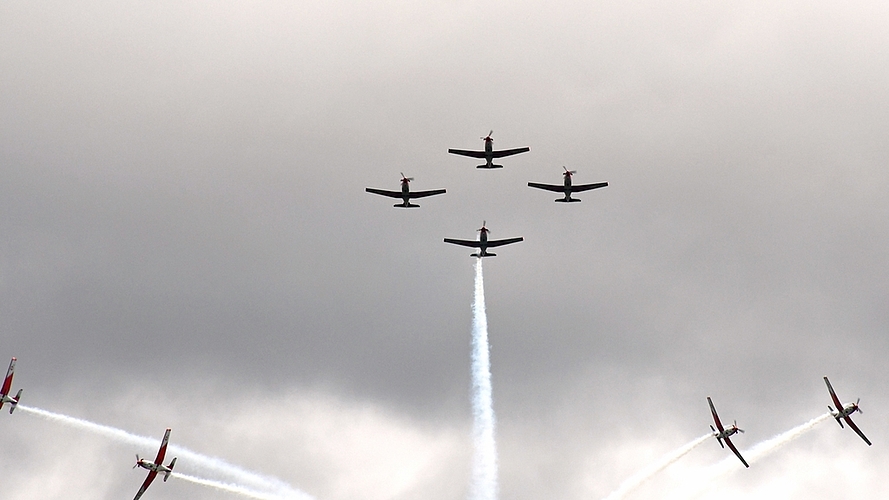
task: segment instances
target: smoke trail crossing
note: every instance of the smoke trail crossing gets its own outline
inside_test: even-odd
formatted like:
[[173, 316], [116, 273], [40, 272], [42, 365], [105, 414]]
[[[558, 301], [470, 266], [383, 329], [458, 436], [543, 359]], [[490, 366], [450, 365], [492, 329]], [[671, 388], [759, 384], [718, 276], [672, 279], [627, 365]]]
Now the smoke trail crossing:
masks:
[[473, 308], [471, 367], [472, 377], [472, 402], [474, 419], [473, 430], [475, 446], [470, 497], [474, 500], [496, 500], [498, 491], [497, 478], [497, 461], [495, 437], [495, 417], [493, 409], [489, 350], [482, 267], [482, 258], [477, 258], [475, 268], [475, 286]]
[[[217, 473], [233, 481], [245, 491], [256, 489], [264, 491], [271, 495], [263, 498], [271, 498], [301, 500], [313, 500], [308, 494], [295, 490], [286, 483], [276, 478], [261, 475], [247, 470], [218, 458], [206, 456], [182, 447], [171, 444], [168, 448], [168, 455], [176, 455], [181, 459], [180, 466], [193, 467]], [[161, 440], [132, 434], [123, 430], [77, 418], [19, 404], [18, 410], [38, 416], [48, 420], [61, 423], [78, 429], [85, 430], [121, 442], [144, 448], [158, 448]]]
[[708, 433], [700, 437], [665, 455], [656, 462], [641, 470], [621, 483], [617, 490], [608, 495], [604, 500], [618, 500], [630, 493], [643, 484], [653, 476], [678, 460], [714, 435], [712, 433]]
[[[818, 424], [831, 417], [831, 413], [825, 413], [791, 429], [759, 443], [741, 453], [751, 465], [755, 462], [767, 456], [811, 430]], [[675, 498], [692, 498], [701, 494], [716, 481], [721, 479], [731, 472], [743, 469], [737, 459], [732, 455], [710, 468], [698, 477], [703, 477], [703, 482], [698, 484], [694, 489], [675, 496]]]

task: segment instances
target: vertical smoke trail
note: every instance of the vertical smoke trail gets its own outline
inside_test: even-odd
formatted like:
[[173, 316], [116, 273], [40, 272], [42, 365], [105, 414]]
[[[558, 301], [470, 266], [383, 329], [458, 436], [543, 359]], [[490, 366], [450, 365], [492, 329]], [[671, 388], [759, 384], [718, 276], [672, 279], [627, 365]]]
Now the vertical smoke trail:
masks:
[[[825, 413], [791, 429], [759, 443], [748, 450], [742, 450], [741, 453], [750, 465], [776, 451], [785, 445], [798, 438], [814, 428], [818, 424], [831, 417], [831, 413]], [[703, 493], [716, 481], [721, 479], [729, 473], [743, 469], [736, 457], [731, 455], [698, 476], [704, 480], [690, 491], [683, 492], [673, 497], [686, 499], [695, 497]]]
[[[265, 491], [280, 499], [313, 500], [308, 494], [295, 490], [287, 484], [276, 478], [260, 475], [226, 462], [220, 458], [209, 457], [172, 444], [168, 448], [168, 456], [177, 455], [180, 459], [180, 466], [193, 467], [215, 472], [240, 484], [246, 486], [245, 491], [253, 488]], [[143, 448], [157, 448], [160, 444], [160, 440], [132, 434], [126, 431], [77, 418], [19, 404], [17, 408], [21, 411], [42, 417], [48, 420], [65, 424], [69, 426], [94, 433], [117, 441], [134, 445]]]
[[618, 500], [630, 493], [643, 484], [653, 476], [675, 462], [711, 437], [713, 433], [708, 433], [700, 437], [665, 455], [656, 462], [641, 470], [621, 483], [619, 488], [606, 497], [605, 500]]
[[498, 491], [497, 478], [497, 460], [495, 438], [495, 418], [493, 407], [487, 324], [484, 297], [484, 289], [481, 258], [477, 258], [475, 268], [476, 272], [473, 311], [471, 368], [472, 376], [472, 402], [474, 418], [473, 430], [475, 449], [470, 497], [473, 500], [496, 500]]

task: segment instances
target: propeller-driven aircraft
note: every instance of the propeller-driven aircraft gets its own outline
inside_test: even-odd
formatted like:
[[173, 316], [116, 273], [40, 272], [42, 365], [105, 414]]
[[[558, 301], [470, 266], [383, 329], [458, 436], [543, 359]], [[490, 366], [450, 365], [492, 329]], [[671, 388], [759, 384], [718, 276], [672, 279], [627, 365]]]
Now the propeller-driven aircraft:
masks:
[[6, 403], [10, 403], [11, 407], [8, 413], [12, 414], [18, 403], [22, 393], [22, 389], [19, 390], [15, 397], [9, 396], [11, 389], [14, 373], [16, 359], [14, 356], [11, 360], [8, 371], [3, 383], [2, 388], [0, 388], [0, 409]]
[[556, 192], [560, 192], [564, 193], [564, 198], [555, 199], [555, 202], [579, 202], [582, 200], [571, 197], [572, 192], [581, 192], [608, 186], [607, 182], [596, 183], [592, 184], [572, 185], [572, 176], [576, 171], [569, 171], [566, 167], [562, 167], [566, 170], [563, 174], [564, 179], [562, 185], [555, 185], [529, 182], [527, 186], [531, 187]]
[[855, 431], [869, 446], [872, 444], [859, 428], [853, 422], [850, 417], [855, 411], [861, 412], [859, 405], [860, 398], [854, 403], [848, 403], [844, 405], [840, 402], [833, 389], [827, 377], [823, 377], [833, 401], [836, 406], [836, 410], [828, 405], [831, 414], [835, 419], [842, 429], [843, 425], [840, 419], [845, 420], [849, 427]]
[[493, 130], [491, 130], [487, 136], [482, 138], [485, 142], [485, 151], [477, 151], [453, 149], [449, 149], [448, 153], [466, 156], [476, 158], [482, 158], [486, 160], [485, 164], [476, 166], [478, 168], [491, 169], [498, 168], [502, 168], [502, 165], [493, 164], [492, 159], [514, 155], [530, 151], [529, 147], [518, 148], [505, 150], [493, 150], [493, 141], [492, 136]]
[[485, 227], [485, 221], [483, 221], [483, 226], [477, 230], [479, 234], [478, 240], [464, 240], [444, 238], [444, 242], [475, 248], [480, 248], [479, 252], [470, 255], [477, 258], [497, 256], [496, 254], [487, 252], [487, 248], [501, 246], [523, 241], [523, 237], [510, 238], [499, 240], [488, 240], [487, 236], [490, 230]]
[[394, 207], [401, 208], [415, 208], [420, 205], [410, 203], [410, 198], [421, 198], [446, 193], [446, 189], [438, 189], [426, 191], [418, 191], [410, 192], [409, 183], [415, 178], [407, 177], [402, 173], [401, 186], [401, 191], [391, 191], [373, 188], [366, 188], [366, 192], [396, 198], [401, 198], [403, 203], [394, 205]]
[[749, 466], [745, 460], [730, 440], [730, 436], [738, 432], [743, 433], [744, 431], [737, 426], [737, 422], [735, 421], [732, 426], [727, 429], [725, 429], [721, 423], [714, 406], [710, 397], [707, 398], [716, 427], [710, 426], [712, 431], [719, 442], [720, 446], [724, 448], [723, 441], [729, 447], [745, 466], [749, 468]]
[[159, 472], [164, 474], [164, 483], [168, 479], [175, 465], [177, 458], [173, 458], [169, 465], [165, 466], [162, 464], [166, 451], [170, 435], [171, 429], [167, 428], [160, 447], [154, 462], [143, 459], [136, 455], [137, 461], [133, 468], [141, 467], [149, 471], [148, 476], [134, 498], [134, 500], [138, 500], [148, 488]]

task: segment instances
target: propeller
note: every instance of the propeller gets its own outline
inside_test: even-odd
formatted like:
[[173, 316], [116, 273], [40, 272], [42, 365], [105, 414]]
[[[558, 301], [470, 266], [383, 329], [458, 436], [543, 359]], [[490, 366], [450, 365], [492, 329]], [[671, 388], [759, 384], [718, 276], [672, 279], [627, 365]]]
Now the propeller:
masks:
[[860, 400], [860, 398], [858, 398], [855, 405], [856, 410], [860, 413], [863, 413], [860, 408], [859, 404]]
[[736, 420], [733, 422], [733, 426], [738, 432], [742, 433], [746, 432], [744, 430], [739, 428], [737, 425], [737, 421]]
[[133, 467], [133, 469], [134, 469], [139, 466], [139, 464], [141, 461], [141, 459], [137, 453], [136, 455], [136, 463]]
[[402, 173], [400, 173], [402, 177], [402, 182], [409, 182], [413, 180], [415, 179], [412, 177], [407, 177]]
[[483, 221], [483, 224], [481, 228], [477, 229], [477, 232], [483, 232], [483, 231], [488, 233], [492, 232], [490, 230], [486, 228], [486, 221]]
[[570, 171], [564, 166], [563, 165], [563, 169], [565, 169], [565, 174], [562, 175], [565, 175], [570, 176], [577, 173], [577, 171], [575, 170], [570, 170]]
[[490, 130], [488, 135], [485, 137], [484, 137], [479, 138], [485, 140], [489, 140], [493, 141], [493, 139], [491, 137], [493, 130]]

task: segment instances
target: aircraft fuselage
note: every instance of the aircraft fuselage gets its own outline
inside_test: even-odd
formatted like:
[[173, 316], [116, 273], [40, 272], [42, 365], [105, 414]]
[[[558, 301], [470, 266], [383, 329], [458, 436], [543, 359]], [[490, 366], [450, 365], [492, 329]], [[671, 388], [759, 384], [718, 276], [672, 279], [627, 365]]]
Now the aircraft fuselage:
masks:
[[168, 467], [161, 464], [156, 464], [150, 461], [144, 460], [139, 460], [137, 463], [138, 466], [147, 470], [162, 473], [170, 472], [172, 469]]
[[485, 143], [485, 159], [487, 168], [493, 168], [493, 140], [491, 137], [487, 137], [484, 139]]

